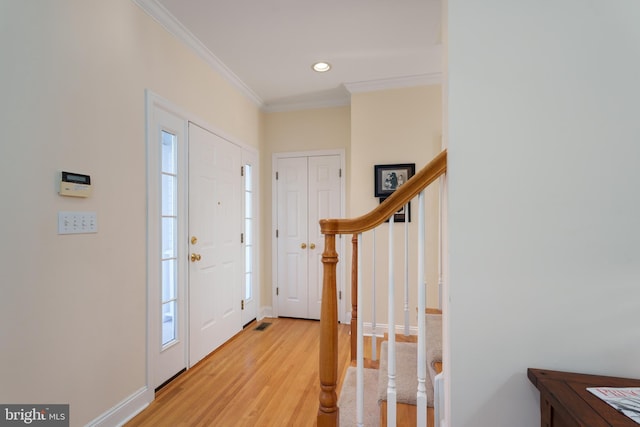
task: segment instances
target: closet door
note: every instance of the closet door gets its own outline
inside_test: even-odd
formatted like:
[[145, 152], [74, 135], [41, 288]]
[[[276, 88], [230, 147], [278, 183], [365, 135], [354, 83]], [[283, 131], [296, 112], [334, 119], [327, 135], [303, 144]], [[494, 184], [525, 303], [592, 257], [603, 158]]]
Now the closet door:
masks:
[[324, 237], [320, 232], [319, 219], [340, 218], [341, 214], [341, 161], [338, 155], [330, 156], [314, 156], [308, 158], [308, 248], [308, 319], [320, 319], [322, 292], [323, 269], [321, 260], [324, 246]]
[[308, 237], [307, 223], [308, 219], [308, 169], [306, 157], [278, 159], [277, 170], [277, 273], [278, 280], [277, 292], [279, 316], [287, 317], [308, 318], [308, 251], [307, 247]]
[[339, 155], [328, 155], [324, 156], [309, 156], [278, 159], [277, 199], [278, 259], [277, 263], [278, 293], [278, 316], [314, 319], [319, 319], [322, 289], [322, 265], [321, 261], [324, 239], [320, 232], [319, 220], [323, 218], [339, 218], [341, 214], [341, 160]]

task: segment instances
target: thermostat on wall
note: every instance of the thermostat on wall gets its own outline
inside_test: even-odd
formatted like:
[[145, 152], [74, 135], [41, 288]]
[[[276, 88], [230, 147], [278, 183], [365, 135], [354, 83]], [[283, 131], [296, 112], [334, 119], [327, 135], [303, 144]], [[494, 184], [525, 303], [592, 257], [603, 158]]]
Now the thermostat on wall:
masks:
[[87, 175], [62, 171], [61, 176], [60, 195], [64, 196], [81, 197], [88, 197], [92, 194], [91, 180], [89, 175]]

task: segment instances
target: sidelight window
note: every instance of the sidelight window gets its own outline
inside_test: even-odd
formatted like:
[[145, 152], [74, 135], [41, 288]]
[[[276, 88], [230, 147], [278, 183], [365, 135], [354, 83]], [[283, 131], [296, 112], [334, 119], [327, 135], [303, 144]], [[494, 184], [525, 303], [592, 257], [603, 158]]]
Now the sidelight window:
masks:
[[161, 283], [162, 347], [166, 346], [177, 339], [177, 299], [178, 295], [177, 288], [177, 268], [178, 264], [177, 233], [178, 228], [177, 203], [177, 136], [163, 130], [161, 134], [161, 247], [161, 260], [162, 270]]

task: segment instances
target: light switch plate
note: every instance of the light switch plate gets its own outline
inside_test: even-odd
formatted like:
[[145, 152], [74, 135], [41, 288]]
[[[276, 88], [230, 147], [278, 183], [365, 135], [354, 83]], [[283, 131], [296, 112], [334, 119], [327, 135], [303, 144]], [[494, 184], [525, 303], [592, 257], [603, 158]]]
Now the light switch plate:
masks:
[[85, 212], [63, 211], [59, 211], [58, 216], [58, 234], [74, 234], [97, 233], [97, 212]]

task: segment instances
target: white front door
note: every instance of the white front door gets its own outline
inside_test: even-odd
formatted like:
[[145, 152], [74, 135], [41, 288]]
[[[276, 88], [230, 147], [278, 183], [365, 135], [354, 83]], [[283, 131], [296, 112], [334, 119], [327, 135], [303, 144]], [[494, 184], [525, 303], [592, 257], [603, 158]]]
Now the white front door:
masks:
[[324, 239], [320, 232], [319, 220], [323, 218], [339, 218], [341, 214], [341, 160], [339, 155], [310, 156], [279, 158], [276, 165], [277, 171], [276, 196], [277, 202], [277, 291], [279, 316], [314, 319], [319, 319], [322, 289], [322, 266], [321, 262]]
[[241, 170], [241, 149], [220, 137], [195, 125], [189, 124], [189, 251], [190, 266], [189, 285], [190, 319], [190, 348], [189, 357], [191, 367], [242, 329], [241, 304], [243, 279], [241, 234], [242, 230], [242, 213], [241, 204], [242, 188], [240, 176]]

